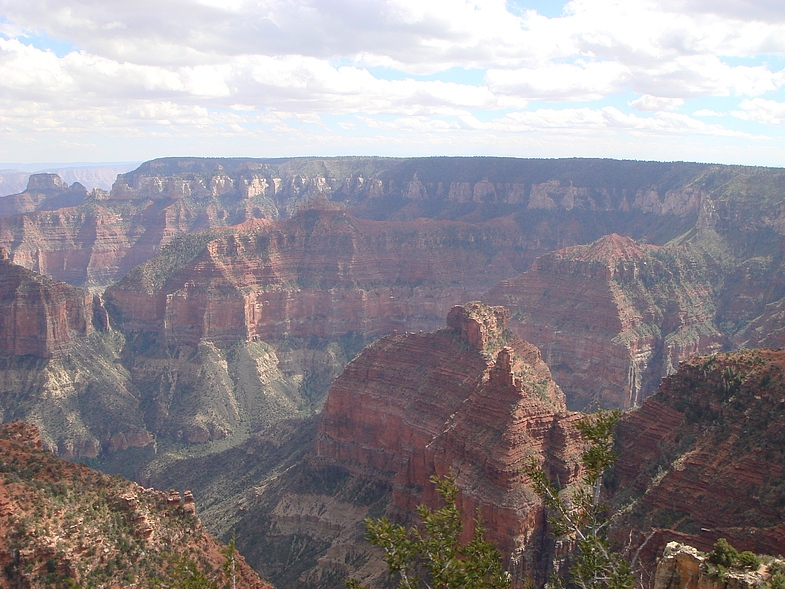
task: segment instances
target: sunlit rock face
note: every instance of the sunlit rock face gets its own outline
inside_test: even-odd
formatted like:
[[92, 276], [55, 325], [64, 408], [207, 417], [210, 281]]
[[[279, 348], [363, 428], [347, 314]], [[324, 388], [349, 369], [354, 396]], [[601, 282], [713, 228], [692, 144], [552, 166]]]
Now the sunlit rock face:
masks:
[[447, 318], [447, 328], [437, 332], [393, 335], [377, 341], [352, 362], [331, 387], [319, 427], [317, 455], [359, 476], [376, 478], [392, 485], [392, 502], [399, 514], [411, 513], [419, 503], [435, 504], [437, 500], [429, 476], [453, 473], [462, 492], [460, 498], [467, 538], [472, 532], [477, 512], [486, 524], [488, 534], [510, 557], [510, 564], [517, 573], [543, 574], [548, 554], [542, 548], [549, 545], [539, 500], [529, 487], [521, 468], [533, 456], [547, 471], [567, 485], [578, 473], [578, 457], [582, 448], [574, 425], [578, 416], [565, 410], [563, 397], [535, 347], [513, 336], [506, 328], [506, 312], [501, 308], [472, 303], [452, 308]]
[[40, 358], [53, 358], [68, 352], [75, 338], [86, 337], [97, 329], [105, 331], [108, 327], [108, 319], [100, 298], [64, 283], [57, 282], [11, 263], [5, 250], [0, 247], [0, 354], [7, 356], [21, 356], [28, 355]]
[[318, 208], [302, 211], [290, 220], [276, 222], [258, 221], [205, 237], [205, 244], [179, 240], [105, 293], [123, 328], [161, 333], [171, 344], [193, 344], [204, 338], [218, 343], [240, 339], [272, 341], [288, 337], [332, 337], [354, 333], [373, 338], [398, 330], [436, 329], [451, 306], [480, 295], [491, 282], [515, 273], [514, 264], [521, 261], [515, 250], [520, 240], [515, 230], [506, 225], [451, 223], [423, 220], [415, 222], [383, 222], [358, 219], [341, 210]]

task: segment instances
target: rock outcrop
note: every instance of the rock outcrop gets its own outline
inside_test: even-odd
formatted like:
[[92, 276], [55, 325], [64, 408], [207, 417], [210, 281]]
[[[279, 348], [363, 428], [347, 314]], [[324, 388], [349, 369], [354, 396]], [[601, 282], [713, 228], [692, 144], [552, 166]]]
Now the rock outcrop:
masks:
[[715, 280], [703, 259], [686, 249], [640, 245], [628, 237], [612, 234], [588, 245], [571, 247], [541, 256], [526, 273], [494, 286], [483, 298], [487, 303], [506, 306], [512, 313], [511, 329], [520, 337], [537, 345], [573, 408], [590, 409], [596, 406], [630, 408], [655, 390], [662, 377], [672, 373], [680, 362], [694, 355], [722, 350], [728, 341], [717, 326]]
[[720, 573], [716, 566], [712, 566], [706, 554], [691, 546], [671, 541], [665, 547], [662, 557], [658, 562], [653, 581], [653, 589], [757, 589], [765, 586], [771, 579], [772, 575], [771, 571], [776, 567], [784, 567], [785, 563], [778, 559], [756, 569], [745, 569], [738, 567], [732, 567]]
[[32, 272], [10, 262], [4, 249], [0, 247], [0, 353], [4, 356], [32, 356], [36, 358], [51, 358], [60, 356], [67, 352], [76, 338], [84, 338], [97, 330], [105, 332], [108, 328], [108, 319], [100, 297], [69, 285]]
[[[0, 587], [89, 586], [147, 586], [157, 580], [166, 583], [173, 576], [180, 559], [189, 559], [195, 571], [224, 584], [227, 580], [221, 571], [223, 546], [207, 533], [193, 512], [193, 502], [169, 504], [166, 493], [144, 488], [119, 478], [100, 474], [85, 467], [61, 460], [44, 451], [36, 427], [19, 422], [0, 425], [0, 559], [4, 572], [0, 580]], [[238, 554], [236, 565], [237, 585], [254, 589], [270, 589]]]
[[781, 521], [785, 496], [785, 351], [750, 350], [694, 358], [682, 364], [677, 372], [664, 380], [658, 393], [645, 400], [641, 408], [625, 415], [617, 430], [617, 445], [620, 456], [615, 468], [616, 504], [626, 508], [615, 525], [615, 536], [626, 545], [632, 539], [633, 551], [640, 545], [643, 562], [652, 569], [655, 556], [668, 541], [677, 540], [708, 551], [719, 537], [726, 537], [736, 548], [766, 554], [785, 554], [785, 524]]
[[541, 574], [548, 557], [548, 542], [540, 503], [521, 472], [524, 463], [533, 456], [553, 475], [567, 485], [578, 473], [579, 437], [574, 427], [577, 415], [565, 412], [562, 396], [535, 347], [514, 337], [506, 329], [503, 309], [472, 303], [452, 309], [447, 320], [448, 328], [435, 333], [391, 335], [376, 342], [351, 363], [331, 387], [319, 427], [316, 448], [318, 456], [361, 477], [369, 477], [392, 485], [392, 502], [401, 514], [410, 514], [419, 503], [433, 504], [436, 499], [429, 476], [453, 473], [459, 486], [467, 536], [472, 533], [476, 512], [487, 525], [487, 535], [509, 555], [511, 568], [518, 574]]

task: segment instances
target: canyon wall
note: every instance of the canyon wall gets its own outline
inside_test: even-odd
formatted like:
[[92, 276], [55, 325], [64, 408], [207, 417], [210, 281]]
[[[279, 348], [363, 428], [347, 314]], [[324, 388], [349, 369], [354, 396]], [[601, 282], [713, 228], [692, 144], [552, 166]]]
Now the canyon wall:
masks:
[[61, 356], [68, 351], [76, 338], [84, 338], [97, 330], [105, 332], [108, 328], [108, 318], [100, 298], [64, 283], [57, 282], [11, 263], [5, 250], [0, 247], [0, 353], [4, 356], [32, 356], [36, 358], [50, 358]]
[[617, 430], [617, 447], [620, 454], [612, 480], [616, 505], [626, 507], [614, 525], [614, 536], [625, 545], [631, 541], [633, 553], [640, 545], [643, 562], [652, 570], [655, 557], [668, 541], [681, 541], [708, 552], [719, 537], [726, 537], [736, 548], [766, 554], [785, 554], [785, 528], [781, 516], [785, 498], [785, 377], [785, 351], [749, 350], [694, 358], [683, 363], [677, 372], [664, 380], [658, 393], [646, 399], [638, 410], [626, 414]]
[[[253, 223], [205, 236], [206, 243], [193, 246], [183, 238], [172, 243], [155, 258], [106, 291], [105, 297], [119, 324], [124, 330], [157, 332], [170, 344], [194, 344], [203, 339], [223, 343], [240, 339], [274, 341], [289, 337], [335, 337], [354, 332], [372, 338], [397, 330], [433, 329], [441, 324], [450, 306], [479, 296], [488, 284], [515, 273], [524, 262], [518, 252], [522, 241], [515, 227], [508, 224], [475, 224], [421, 220], [414, 222], [381, 222], [358, 219], [341, 210], [315, 208], [304, 210], [288, 221]], [[180, 257], [184, 263], [167, 262]]]
[[7, 248], [14, 262], [63, 281], [97, 291], [124, 276], [136, 265], [146, 261], [177, 234], [235, 225], [254, 219], [288, 219], [314, 199], [324, 198], [350, 208], [354, 216], [379, 220], [411, 220], [422, 218], [479, 222], [508, 217], [528, 236], [525, 255], [527, 265], [535, 256], [556, 248], [590, 241], [614, 230], [657, 242], [677, 236], [693, 225], [705, 195], [700, 185], [691, 184], [715, 168], [696, 164], [660, 164], [652, 162], [615, 162], [608, 160], [524, 160], [508, 158], [307, 158], [256, 160], [249, 158], [165, 158], [144, 163], [133, 171], [119, 176], [111, 192], [78, 190], [78, 182], [66, 189], [62, 181], [50, 175], [36, 175], [28, 191], [0, 199], [0, 227], [0, 245]]
[[516, 334], [539, 347], [556, 380], [566, 393], [571, 408], [592, 409], [599, 406], [628, 408], [638, 405], [643, 398], [655, 391], [662, 377], [672, 373], [680, 362], [694, 355], [719, 351], [729, 345], [727, 337], [719, 330], [716, 318], [719, 279], [712, 273], [703, 257], [686, 248], [639, 245], [630, 238], [612, 234], [588, 245], [570, 247], [540, 256], [528, 271], [515, 278], [498, 283], [482, 298], [490, 304], [505, 305], [512, 313], [511, 328]]

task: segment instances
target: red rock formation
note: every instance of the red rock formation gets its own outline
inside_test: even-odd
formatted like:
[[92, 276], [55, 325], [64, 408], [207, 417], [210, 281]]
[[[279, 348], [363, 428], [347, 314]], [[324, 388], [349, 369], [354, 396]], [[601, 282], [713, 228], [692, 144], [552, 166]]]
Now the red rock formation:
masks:
[[218, 342], [261, 339], [267, 341], [290, 337], [330, 337], [354, 332], [375, 337], [396, 330], [435, 328], [453, 304], [478, 296], [490, 281], [514, 274], [512, 244], [517, 243], [516, 230], [512, 227], [428, 221], [405, 223], [377, 222], [357, 219], [340, 210], [308, 209], [287, 222], [256, 223], [216, 237], [190, 262], [158, 278], [155, 268], [165, 262], [155, 258], [105, 293], [127, 329], [163, 332], [169, 344], [193, 344], [204, 338]]
[[625, 505], [624, 515], [615, 523], [615, 536], [626, 544], [632, 537], [634, 550], [652, 533], [642, 552], [645, 562], [651, 565], [658, 552], [670, 540], [685, 542], [707, 551], [719, 537], [726, 537], [737, 549], [772, 554], [785, 553], [785, 524], [781, 523], [785, 497], [785, 351], [751, 350], [736, 353], [698, 357], [683, 363], [677, 372], [663, 381], [659, 392], [645, 401], [640, 409], [626, 415], [618, 428], [617, 439], [620, 457], [616, 466], [617, 503]]
[[565, 484], [577, 474], [580, 445], [574, 425], [576, 415], [565, 412], [563, 398], [534, 346], [511, 336], [505, 329], [503, 309], [473, 303], [454, 308], [447, 317], [450, 328], [434, 333], [387, 336], [371, 346], [352, 362], [331, 388], [320, 423], [316, 453], [363, 476], [375, 476], [393, 484], [393, 503], [406, 513], [421, 502], [434, 503], [434, 487], [427, 481], [432, 474], [456, 474], [468, 537], [478, 508], [487, 525], [488, 535], [511, 556], [515, 572], [540, 572], [547, 554], [540, 551], [547, 539], [539, 500], [527, 485], [521, 468], [530, 457], [535, 457]]
[[595, 405], [627, 408], [635, 405], [655, 388], [662, 376], [670, 374], [680, 362], [696, 354], [720, 350], [726, 341], [716, 326], [714, 316], [714, 294], [708, 274], [699, 261], [679, 249], [637, 245], [631, 238], [611, 234], [589, 245], [571, 247], [539, 257], [528, 272], [494, 286], [483, 298], [487, 303], [507, 306], [512, 312], [511, 328], [516, 334], [538, 346], [573, 408], [589, 408]]
[[108, 324], [100, 298], [64, 283], [56, 282], [47, 277], [36, 274], [10, 262], [6, 253], [0, 247], [0, 354], [17, 356], [30, 355], [42, 358], [51, 358], [62, 354], [68, 350], [74, 338], [88, 336], [95, 328], [106, 329]]

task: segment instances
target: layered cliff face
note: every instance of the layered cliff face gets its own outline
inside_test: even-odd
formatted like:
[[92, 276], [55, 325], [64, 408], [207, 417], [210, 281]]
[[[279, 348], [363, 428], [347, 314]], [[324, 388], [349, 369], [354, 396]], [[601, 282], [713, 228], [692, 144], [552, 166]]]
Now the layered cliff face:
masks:
[[499, 158], [433, 158], [417, 159], [365, 158], [301, 158], [276, 160], [169, 158], [145, 163], [136, 170], [119, 176], [110, 194], [99, 189], [78, 198], [62, 196], [78, 192], [76, 183], [64, 192], [55, 177], [47, 181], [61, 196], [30, 196], [35, 190], [7, 199], [6, 213], [14, 216], [0, 218], [0, 245], [8, 248], [14, 262], [69, 283], [98, 291], [146, 260], [179, 233], [229, 226], [260, 218], [287, 219], [311, 199], [323, 197], [351, 208], [355, 216], [380, 220], [410, 220], [425, 218], [478, 222], [512, 216], [527, 239], [525, 257], [527, 264], [536, 256], [554, 248], [590, 241], [612, 230], [661, 243], [691, 228], [706, 194], [697, 179], [714, 168], [695, 164], [667, 164], [597, 160], [522, 160]]
[[662, 377], [673, 372], [680, 362], [694, 355], [721, 350], [728, 341], [716, 325], [717, 276], [713, 276], [704, 259], [684, 248], [639, 245], [630, 238], [612, 234], [588, 245], [568, 248], [547, 254], [537, 259], [530, 270], [515, 278], [496, 285], [482, 298], [489, 303], [506, 305], [512, 312], [511, 330], [539, 347], [556, 380], [564, 390], [571, 407], [585, 409], [597, 406], [630, 408], [656, 389]]
[[354, 473], [392, 485], [392, 503], [403, 513], [410, 513], [419, 502], [435, 503], [434, 487], [427, 481], [432, 474], [444, 475], [452, 471], [457, 478], [467, 537], [472, 532], [477, 511], [487, 524], [487, 535], [509, 555], [511, 567], [516, 573], [540, 574], [545, 568], [548, 544], [539, 500], [527, 485], [521, 468], [530, 457], [536, 457], [550, 473], [567, 485], [578, 472], [577, 459], [581, 446], [574, 426], [576, 415], [565, 412], [563, 398], [535, 347], [506, 332], [504, 309], [473, 303], [454, 308], [447, 317], [448, 328], [435, 333], [395, 335], [378, 340], [351, 363], [331, 388], [319, 426], [316, 448], [317, 455]]
[[615, 504], [626, 506], [615, 525], [615, 535], [626, 543], [632, 538], [633, 551], [641, 544], [644, 563], [651, 567], [655, 557], [668, 540], [678, 540], [708, 551], [719, 537], [726, 537], [737, 549], [767, 554], [785, 553], [785, 525], [781, 522], [785, 498], [785, 351], [750, 350], [694, 358], [682, 364], [677, 372], [664, 380], [658, 393], [645, 400], [641, 408], [626, 415], [617, 430], [617, 444], [621, 455], [614, 470]]
[[[200, 572], [223, 583], [227, 580], [221, 572], [223, 546], [207, 533], [196, 516], [192, 495], [187, 490], [184, 499], [176, 490], [169, 493], [148, 489], [56, 458], [44, 450], [36, 428], [20, 422], [0, 425], [0, 564], [5, 572], [0, 578], [0, 587], [107, 586], [148, 586], [156, 580], [169, 583], [179, 558], [186, 558], [195, 563]], [[236, 562], [237, 581], [240, 586], [256, 589], [270, 589], [239, 555]]]
[[433, 333], [392, 334], [373, 343], [351, 362], [331, 387], [324, 411], [312, 423], [285, 419], [252, 435], [241, 445], [221, 453], [171, 464], [166, 469], [148, 470], [149, 482], [166, 486], [174, 479], [185, 480], [205, 498], [203, 517], [221, 535], [236, 531], [243, 553], [262, 574], [280, 587], [341, 587], [347, 574], [376, 586], [387, 579], [379, 553], [365, 539], [364, 518], [385, 515], [405, 520], [412, 517], [414, 507], [423, 501], [434, 506], [437, 497], [429, 476], [456, 474], [468, 537], [478, 508], [491, 538], [506, 550], [509, 567], [518, 575], [543, 575], [553, 549], [538, 498], [527, 486], [520, 467], [532, 456], [565, 485], [576, 476], [582, 444], [574, 425], [578, 415], [565, 411], [563, 395], [552, 379], [536, 348], [514, 337], [506, 328], [507, 311], [472, 302], [450, 310], [446, 328]]
[[100, 298], [64, 283], [57, 282], [11, 263], [5, 250], [0, 247], [0, 353], [5, 356], [32, 356], [36, 358], [50, 358], [61, 356], [68, 351], [76, 338], [84, 338], [96, 330], [103, 331], [108, 330], [108, 319]]
[[282, 223], [258, 222], [229, 231], [179, 240], [106, 292], [106, 298], [123, 329], [158, 332], [171, 344], [194, 344], [203, 339], [224, 343], [240, 339], [274, 341], [289, 337], [334, 337], [352, 333], [372, 338], [395, 330], [435, 329], [452, 305], [479, 296], [487, 284], [514, 274], [523, 261], [518, 253], [520, 238], [515, 225], [450, 223], [423, 220], [409, 223], [377, 222], [358, 219], [339, 209], [311, 208]]

